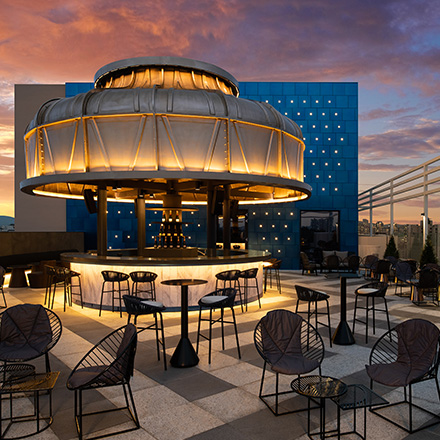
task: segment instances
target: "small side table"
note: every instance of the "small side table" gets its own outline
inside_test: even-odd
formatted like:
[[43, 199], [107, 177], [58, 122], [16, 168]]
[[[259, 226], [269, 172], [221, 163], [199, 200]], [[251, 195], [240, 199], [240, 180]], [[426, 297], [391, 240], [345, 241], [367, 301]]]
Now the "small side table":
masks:
[[[340, 410], [353, 410], [353, 429], [354, 430], [338, 434], [341, 435], [345, 435], [354, 434], [364, 440], [366, 439], [366, 431], [367, 427], [366, 420], [366, 408], [373, 406], [386, 404], [389, 402], [362, 384], [354, 384], [352, 385], [348, 385], [346, 393], [340, 396], [332, 398], [332, 401], [335, 402], [338, 408], [337, 413], [338, 430], [340, 426]], [[363, 435], [357, 431], [356, 422], [356, 410], [360, 408], [364, 408]]]
[[[48, 428], [52, 423], [53, 419], [52, 398], [52, 391], [60, 373], [58, 372], [50, 372], [48, 373], [40, 373], [26, 377], [22, 380], [16, 381], [4, 382], [0, 388], [0, 397], [6, 396], [6, 400], [9, 400], [9, 406], [10, 412], [8, 417], [4, 417], [2, 413], [2, 409], [0, 404], [0, 439], [17, 439], [27, 437], [41, 432]], [[32, 414], [24, 415], [13, 415], [13, 406], [14, 400], [13, 395], [19, 393], [33, 393], [34, 401], [34, 410]], [[7, 432], [14, 423], [32, 422], [32, 421], [36, 422], [35, 430], [28, 432], [21, 436], [13, 437], [7, 437]], [[40, 413], [40, 394], [48, 393], [49, 398], [49, 415], [43, 417]], [[7, 426], [3, 429], [3, 422], [8, 422]]]
[[11, 269], [11, 274], [9, 284], [9, 288], [29, 287], [28, 286], [26, 278], [25, 271], [31, 268], [31, 266], [27, 265], [16, 265], [8, 267], [8, 269]]
[[[291, 384], [291, 388], [296, 392], [301, 395], [308, 397], [308, 420], [307, 433], [309, 438], [313, 440], [313, 436], [316, 436], [320, 439], [324, 439], [328, 436], [325, 430], [325, 421], [326, 399], [335, 398], [344, 394], [347, 390], [347, 385], [341, 381], [330, 377], [315, 375], [304, 376], [294, 379]], [[312, 399], [319, 399], [320, 405], [320, 426], [319, 431], [312, 433], [310, 427], [310, 403]], [[336, 435], [340, 435], [339, 422]]]

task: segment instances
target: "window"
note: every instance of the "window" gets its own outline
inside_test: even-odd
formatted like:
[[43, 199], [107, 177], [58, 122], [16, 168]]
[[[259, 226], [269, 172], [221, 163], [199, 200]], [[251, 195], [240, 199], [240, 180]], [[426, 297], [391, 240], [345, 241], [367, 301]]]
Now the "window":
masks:
[[319, 260], [319, 255], [321, 255], [323, 250], [339, 250], [339, 211], [301, 211], [300, 227], [301, 251], [305, 252], [316, 261]]

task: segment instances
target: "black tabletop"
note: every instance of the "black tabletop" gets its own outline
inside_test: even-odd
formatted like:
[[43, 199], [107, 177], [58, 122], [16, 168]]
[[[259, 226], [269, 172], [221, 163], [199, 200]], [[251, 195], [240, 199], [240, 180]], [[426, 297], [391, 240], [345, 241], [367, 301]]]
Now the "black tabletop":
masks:
[[165, 280], [161, 281], [161, 284], [167, 285], [180, 286], [186, 286], [195, 285], [206, 284], [208, 280], [194, 279], [172, 279], [170, 280]]
[[347, 385], [340, 380], [329, 377], [316, 375], [304, 376], [294, 379], [291, 384], [292, 389], [300, 394], [308, 397], [325, 398], [331, 398], [339, 396], [343, 394], [347, 391]]

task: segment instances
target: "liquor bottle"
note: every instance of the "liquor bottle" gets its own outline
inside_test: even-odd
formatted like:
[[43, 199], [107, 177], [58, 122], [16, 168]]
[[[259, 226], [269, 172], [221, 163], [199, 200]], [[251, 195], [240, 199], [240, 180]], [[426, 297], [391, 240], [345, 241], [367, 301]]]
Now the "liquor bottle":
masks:
[[155, 236], [154, 239], [154, 248], [157, 248], [157, 236]]
[[183, 239], [182, 247], [185, 248], [186, 248], [186, 242], [185, 235], [184, 237], [182, 233]]

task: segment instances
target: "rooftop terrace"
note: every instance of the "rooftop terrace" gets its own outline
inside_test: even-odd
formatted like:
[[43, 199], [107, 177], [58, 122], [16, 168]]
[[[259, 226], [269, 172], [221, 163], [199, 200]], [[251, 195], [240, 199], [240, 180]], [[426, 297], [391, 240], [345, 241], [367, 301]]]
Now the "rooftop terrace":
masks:
[[[176, 369], [170, 366], [164, 372], [162, 363], [156, 359], [154, 332], [140, 332], [132, 386], [142, 429], [110, 438], [118, 439], [169, 440], [205, 440], [226, 439], [230, 440], [269, 439], [306, 439], [307, 413], [301, 413], [275, 417], [258, 398], [263, 362], [253, 344], [253, 331], [259, 319], [271, 310], [279, 308], [295, 311], [296, 299], [294, 284], [300, 284], [326, 291], [330, 296], [333, 332], [339, 321], [339, 279], [328, 279], [324, 276], [302, 276], [296, 271], [281, 271], [282, 295], [270, 288], [262, 299], [262, 309], [255, 303], [251, 304], [247, 313], [243, 313], [236, 307], [242, 358], [238, 360], [233, 329], [226, 326], [226, 350], [221, 352], [221, 341], [217, 338], [213, 343], [212, 365], [208, 365], [207, 342], [201, 342], [199, 366], [187, 369]], [[82, 309], [75, 305], [63, 312], [62, 294], [60, 290], [54, 310], [63, 322], [63, 333], [61, 339], [51, 352], [52, 371], [61, 371], [54, 393], [54, 423], [49, 429], [35, 438], [64, 440], [77, 438], [73, 416], [73, 393], [67, 390], [65, 384], [70, 371], [90, 347], [111, 331], [126, 324], [126, 314], [121, 319], [117, 313], [105, 312], [99, 318], [97, 310]], [[368, 386], [369, 382], [365, 369], [373, 343], [385, 332], [386, 322], [379, 312], [376, 319], [376, 335], [369, 337], [368, 346], [364, 342], [364, 327], [357, 324], [356, 345], [329, 347], [327, 328], [319, 327], [325, 343], [326, 352], [321, 374], [338, 378], [347, 383], [361, 383]], [[417, 307], [404, 297], [394, 296], [394, 286], [389, 288], [387, 296], [392, 326], [407, 319], [421, 317], [440, 325], [440, 316], [436, 307]], [[404, 432], [376, 416], [367, 412], [367, 435], [369, 439], [440, 439], [440, 425], [409, 436]], [[84, 398], [88, 410], [95, 409], [97, 405], [110, 407], [123, 401], [118, 388], [86, 392]], [[414, 386], [415, 402], [437, 413], [440, 412], [440, 406], [434, 384], [430, 381]], [[43, 304], [44, 289], [6, 289], [8, 306], [29, 302]], [[180, 314], [173, 312], [164, 315], [168, 361], [179, 339], [180, 329]], [[348, 322], [352, 321], [355, 287], [366, 282], [363, 278], [347, 280], [348, 302]], [[305, 398], [291, 394], [281, 403], [285, 408], [306, 403]], [[197, 326], [197, 312], [190, 312], [190, 338], [195, 343]], [[395, 397], [397, 391], [375, 385], [375, 391], [387, 398]], [[334, 424], [336, 415], [335, 405], [327, 404], [327, 421]], [[351, 419], [351, 412], [342, 413], [342, 430], [346, 428]], [[101, 419], [95, 419], [94, 430], [108, 426], [109, 418], [104, 425]], [[282, 386], [288, 387], [293, 377], [282, 376]], [[109, 422], [116, 424], [123, 423], [125, 419], [114, 417]], [[43, 360], [35, 364], [40, 371], [44, 370]], [[140, 317], [141, 324], [150, 317]], [[317, 413], [314, 419], [317, 427], [318, 419]]]

